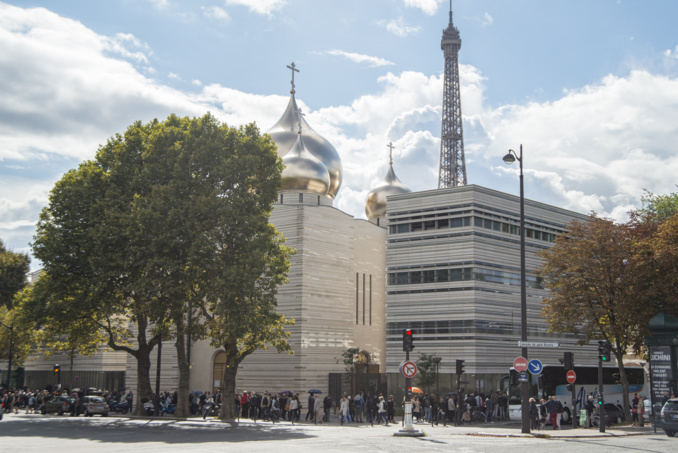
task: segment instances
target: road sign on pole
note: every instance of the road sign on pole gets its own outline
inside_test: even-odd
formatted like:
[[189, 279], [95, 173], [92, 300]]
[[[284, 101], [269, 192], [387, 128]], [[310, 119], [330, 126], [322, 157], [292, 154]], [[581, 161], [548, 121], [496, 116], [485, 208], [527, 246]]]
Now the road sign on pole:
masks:
[[576, 380], [576, 374], [574, 370], [571, 370], [566, 373], [566, 379], [569, 384], [574, 384]]
[[541, 361], [537, 359], [531, 359], [528, 365], [528, 369], [531, 374], [536, 375], [540, 374], [541, 373], [543, 369], [543, 365]]
[[542, 342], [522, 341], [518, 341], [518, 346], [522, 348], [560, 348], [560, 342]]
[[527, 372], [525, 371], [521, 371], [518, 376], [519, 383], [520, 382], [527, 382], [529, 381]]
[[528, 360], [523, 357], [519, 357], [514, 360], [513, 365], [514, 369], [518, 372], [525, 371], [528, 369]]
[[405, 361], [401, 363], [401, 372], [405, 378], [413, 378], [417, 373], [417, 367], [415, 363], [410, 361]]

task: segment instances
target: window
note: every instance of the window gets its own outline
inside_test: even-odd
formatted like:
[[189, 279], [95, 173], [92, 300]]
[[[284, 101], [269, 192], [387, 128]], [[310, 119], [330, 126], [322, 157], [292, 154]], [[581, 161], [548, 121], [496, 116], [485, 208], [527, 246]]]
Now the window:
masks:
[[410, 231], [409, 224], [399, 224], [395, 227], [397, 227], [397, 233], [406, 233]]
[[455, 218], [451, 219], [451, 225], [450, 225], [452, 228], [459, 227], [463, 226], [463, 218]]
[[422, 222], [413, 222], [411, 225], [411, 230], [412, 232], [421, 231], [422, 229]]
[[431, 270], [426, 270], [428, 271], [423, 271], [423, 282], [426, 283], [431, 283], [435, 282], [435, 271]]
[[410, 283], [415, 284], [421, 283], [422, 282], [421, 273], [422, 272], [416, 271], [410, 273]]
[[424, 224], [424, 230], [430, 230], [435, 229], [436, 222], [433, 220], [429, 221], [425, 221]]
[[449, 272], [448, 268], [443, 270], [436, 270], [436, 281], [439, 282], [448, 282], [449, 280]]
[[447, 219], [441, 219], [439, 220], [438, 221], [438, 229], [448, 228], [449, 226], [449, 220]]

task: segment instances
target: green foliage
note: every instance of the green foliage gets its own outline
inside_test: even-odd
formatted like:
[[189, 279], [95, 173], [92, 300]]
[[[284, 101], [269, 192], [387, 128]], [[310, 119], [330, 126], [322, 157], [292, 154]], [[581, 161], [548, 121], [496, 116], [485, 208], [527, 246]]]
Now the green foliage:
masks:
[[10, 309], [12, 309], [14, 297], [26, 286], [27, 282], [26, 276], [29, 270], [29, 265], [30, 261], [27, 255], [13, 252], [6, 249], [3, 242], [0, 239], [0, 304]]
[[427, 355], [422, 353], [416, 364], [417, 364], [417, 374], [415, 377], [416, 384], [420, 387], [424, 387], [428, 393], [431, 393], [431, 387], [436, 384], [437, 376], [437, 364], [433, 359], [433, 355]]
[[678, 193], [674, 193], [663, 195], [657, 195], [645, 190], [645, 194], [641, 198], [642, 204], [642, 208], [634, 214], [638, 216], [644, 221], [650, 221], [660, 223], [664, 222], [673, 216], [678, 210]]
[[25, 361], [30, 355], [38, 340], [36, 333], [31, 324], [27, 320], [25, 313], [26, 306], [25, 302], [29, 299], [31, 291], [30, 286], [15, 295], [13, 307], [10, 309], [5, 306], [0, 305], [0, 341], [0, 359], [5, 360], [9, 359], [9, 351], [12, 350], [13, 356], [12, 368], [15, 369], [24, 365]]
[[345, 366], [346, 373], [350, 374], [356, 371], [357, 360], [361, 351], [360, 348], [349, 348], [342, 352], [342, 361]]
[[568, 225], [568, 234], [559, 236], [552, 248], [540, 254], [544, 261], [538, 272], [544, 278], [551, 293], [545, 300], [542, 315], [548, 320], [551, 331], [574, 334], [580, 337], [579, 344], [586, 344], [593, 340], [603, 339], [609, 341], [619, 367], [624, 394], [623, 407], [628, 407], [628, 382], [622, 359], [632, 345], [636, 343], [637, 334], [648, 311], [648, 304], [644, 297], [647, 285], [639, 271], [640, 263], [636, 257], [637, 245], [643, 230], [635, 228], [633, 223], [619, 224], [591, 215], [587, 223], [574, 222]]
[[[163, 122], [135, 123], [122, 135], [113, 136], [97, 153], [96, 158], [65, 174], [52, 191], [49, 205], [41, 215], [33, 251], [44, 264], [44, 277], [39, 280], [33, 302], [34, 320], [43, 328], [44, 338], [57, 348], [78, 348], [79, 353], [92, 350], [105, 334], [108, 347], [135, 355], [140, 369], [150, 366], [149, 354], [162, 333], [163, 341], [175, 337], [179, 356], [180, 391], [187, 390], [189, 370], [182, 347], [187, 336], [193, 339], [210, 338], [213, 345], [225, 347], [233, 367], [254, 350], [272, 345], [281, 351], [289, 351], [285, 327], [293, 322], [276, 313], [276, 288], [285, 281], [291, 252], [268, 220], [279, 188], [282, 163], [269, 136], [261, 136], [255, 125], [231, 128], [208, 114], [200, 118], [169, 117]], [[141, 370], [139, 377], [141, 397], [150, 392], [150, 380]], [[131, 347], [131, 322], [136, 324], [135, 349]]]

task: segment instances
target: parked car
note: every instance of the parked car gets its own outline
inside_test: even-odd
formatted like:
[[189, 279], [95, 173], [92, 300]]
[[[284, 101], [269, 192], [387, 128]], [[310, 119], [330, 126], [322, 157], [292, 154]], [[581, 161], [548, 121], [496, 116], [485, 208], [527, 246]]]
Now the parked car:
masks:
[[678, 431], [678, 398], [673, 398], [668, 400], [662, 408], [660, 413], [661, 427], [669, 437], [674, 437]]
[[50, 413], [55, 413], [59, 415], [62, 415], [70, 412], [75, 399], [73, 397], [65, 396], [57, 396], [48, 401], [44, 403], [40, 410], [43, 415]]
[[652, 404], [650, 399], [644, 399], [644, 412], [643, 417], [644, 423], [651, 423], [652, 421]]
[[[612, 403], [605, 403], [604, 406], [606, 421], [606, 426], [610, 426], [613, 424], [618, 424], [623, 422], [625, 418], [624, 412], [622, 408]], [[597, 409], [593, 417], [592, 422], [594, 426], [599, 426], [599, 415]]]
[[76, 409], [76, 415], [84, 414], [86, 416], [92, 416], [98, 414], [102, 416], [108, 416], [109, 410], [109, 406], [103, 397], [94, 395], [83, 396], [80, 400], [80, 403]]

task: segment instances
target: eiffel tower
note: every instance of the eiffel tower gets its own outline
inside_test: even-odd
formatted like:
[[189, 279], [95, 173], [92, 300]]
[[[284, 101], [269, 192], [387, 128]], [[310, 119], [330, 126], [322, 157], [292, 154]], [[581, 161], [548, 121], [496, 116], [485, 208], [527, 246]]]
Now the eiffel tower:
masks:
[[442, 121], [441, 144], [438, 188], [456, 187], [467, 184], [463, 139], [462, 116], [461, 109], [458, 56], [461, 45], [461, 40], [459, 30], [453, 26], [452, 7], [452, 1], [450, 0], [449, 24], [447, 28], [443, 30], [441, 45], [444, 55], [445, 69], [442, 108]]

